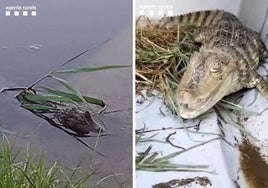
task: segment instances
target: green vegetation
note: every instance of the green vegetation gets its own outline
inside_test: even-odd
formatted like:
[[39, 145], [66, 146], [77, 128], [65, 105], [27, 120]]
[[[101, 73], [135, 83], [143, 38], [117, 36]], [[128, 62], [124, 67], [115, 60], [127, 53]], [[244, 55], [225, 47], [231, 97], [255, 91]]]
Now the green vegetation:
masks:
[[[72, 169], [67, 169], [60, 166], [56, 161], [54, 164], [46, 165], [42, 156], [35, 160], [27, 150], [27, 153], [21, 156], [21, 152], [14, 153], [11, 147], [7, 144], [2, 144], [0, 148], [0, 188], [20, 188], [24, 187], [39, 188], [51, 188], [55, 187], [76, 188], [82, 188], [87, 187], [88, 182], [90, 178], [94, 173], [94, 171], [86, 175], [81, 176], [79, 172], [79, 167]], [[22, 157], [22, 160], [18, 159]]]
[[167, 105], [174, 114], [179, 114], [178, 109], [173, 96], [179, 82], [183, 74], [188, 63], [189, 58], [194, 52], [198, 50], [199, 45], [192, 40], [191, 35], [191, 28], [180, 28], [179, 31], [177, 27], [165, 28], [159, 28], [158, 24], [153, 24], [147, 19], [147, 27], [139, 27], [139, 20], [137, 21], [136, 38], [136, 84], [137, 92], [145, 88], [148, 89], [156, 89], [163, 93], [165, 97]]
[[175, 133], [171, 133], [165, 140], [161, 140], [153, 139], [153, 137], [158, 134], [157, 133], [152, 136], [148, 137], [144, 136], [149, 132], [157, 132], [161, 130], [154, 129], [156, 130], [151, 130], [139, 129], [141, 130], [136, 130], [136, 145], [142, 143], [147, 142], [156, 142], [165, 144], [170, 145], [177, 148], [179, 151], [163, 156], [162, 157], [161, 152], [151, 151], [152, 150], [152, 146], [151, 145], [143, 152], [138, 153], [136, 157], [136, 170], [144, 171], [159, 172], [171, 171], [198, 172], [205, 172], [213, 174], [217, 174], [215, 172], [210, 169], [208, 165], [195, 165], [177, 164], [173, 162], [172, 163], [172, 159], [188, 151], [204, 145], [213, 141], [220, 139], [220, 137], [214, 138], [207, 141], [202, 142], [196, 145], [192, 146], [188, 148], [184, 148], [173, 144], [169, 139], [170, 136], [174, 134]]

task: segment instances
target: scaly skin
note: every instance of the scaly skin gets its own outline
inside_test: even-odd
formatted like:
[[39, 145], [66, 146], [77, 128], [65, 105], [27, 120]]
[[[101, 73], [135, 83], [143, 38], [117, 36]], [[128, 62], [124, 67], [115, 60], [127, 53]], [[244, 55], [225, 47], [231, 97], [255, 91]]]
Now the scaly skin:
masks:
[[177, 24], [182, 25], [190, 24], [196, 26], [196, 30], [193, 37], [197, 41], [203, 43], [199, 51], [194, 53], [191, 58], [186, 71], [179, 85], [175, 95], [179, 108], [180, 115], [186, 119], [192, 119], [204, 113], [211, 108], [220, 100], [225, 96], [229, 94], [237, 91], [243, 88], [251, 88], [255, 87], [264, 97], [268, 99], [268, 82], [255, 72], [259, 65], [261, 59], [265, 58], [267, 50], [258, 33], [242, 25], [236, 17], [230, 13], [218, 10], [216, 11], [204, 11], [191, 13], [176, 17], [163, 18], [160, 25], [165, 26]]

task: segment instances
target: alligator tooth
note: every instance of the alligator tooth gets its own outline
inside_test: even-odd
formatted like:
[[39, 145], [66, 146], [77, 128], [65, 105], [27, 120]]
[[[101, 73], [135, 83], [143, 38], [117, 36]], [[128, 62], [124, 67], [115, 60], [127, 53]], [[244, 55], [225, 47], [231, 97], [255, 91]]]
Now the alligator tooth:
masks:
[[204, 99], [199, 99], [201, 100], [196, 103], [191, 104], [187, 104], [188, 109], [194, 110], [202, 106], [203, 106], [203, 104], [207, 101]]
[[196, 109], [196, 107], [200, 106], [197, 104], [188, 104], [188, 108], [192, 110]]

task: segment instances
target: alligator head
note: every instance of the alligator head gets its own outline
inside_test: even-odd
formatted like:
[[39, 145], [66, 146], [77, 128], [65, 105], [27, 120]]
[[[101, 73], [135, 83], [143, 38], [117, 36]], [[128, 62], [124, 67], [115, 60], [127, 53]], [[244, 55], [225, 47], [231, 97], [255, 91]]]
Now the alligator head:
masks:
[[214, 106], [215, 104], [225, 96], [242, 88], [238, 81], [239, 76], [239, 72], [237, 69], [237, 63], [233, 61], [229, 54], [225, 54], [224, 52], [215, 50], [208, 51], [204, 50], [199, 52], [195, 52], [190, 59], [189, 64], [182, 78], [175, 95], [178, 104], [181, 117], [187, 119], [191, 119], [196, 117], [204, 113]]

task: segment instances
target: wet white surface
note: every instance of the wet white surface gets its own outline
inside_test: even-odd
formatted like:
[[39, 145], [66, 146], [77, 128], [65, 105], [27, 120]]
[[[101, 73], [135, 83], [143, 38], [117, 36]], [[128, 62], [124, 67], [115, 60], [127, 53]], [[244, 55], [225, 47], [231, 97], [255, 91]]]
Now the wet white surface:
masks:
[[[239, 153], [237, 145], [241, 140], [241, 135], [239, 130], [230, 125], [224, 123], [222, 128], [218, 125], [215, 112], [207, 114], [193, 120], [188, 120], [184, 123], [171, 113], [163, 104], [163, 100], [152, 97], [147, 97], [143, 104], [136, 104], [136, 129], [140, 129], [145, 128], [145, 130], [173, 127], [175, 129], [169, 130], [163, 130], [150, 133], [146, 133], [144, 137], [147, 138], [157, 133], [153, 138], [159, 140], [164, 141], [169, 134], [176, 132], [171, 138], [173, 143], [182, 147], [187, 148], [200, 143], [218, 137], [210, 134], [221, 134], [222, 130], [225, 134], [225, 139], [234, 146], [231, 146], [222, 140], [217, 140], [188, 151], [171, 159], [171, 162], [175, 164], [194, 165], [209, 165], [207, 170], [215, 174], [204, 172], [158, 172], [136, 171], [136, 187], [142, 188], [146, 188], [161, 182], [167, 182], [173, 179], [192, 178], [197, 176], [201, 177], [204, 176], [208, 177], [212, 184], [211, 188], [229, 188], [236, 187], [234, 180], [243, 188], [246, 184], [241, 171], [239, 171]], [[260, 153], [268, 157], [267, 146], [267, 139], [268, 127], [265, 125], [267, 121], [267, 111], [261, 115], [255, 116], [256, 115], [249, 116], [249, 119], [242, 123], [245, 127], [257, 140], [250, 139], [252, 143], [260, 148]], [[145, 151], [149, 145], [152, 145], [152, 152], [157, 151], [164, 156], [181, 150], [174, 147], [167, 143], [150, 142], [146, 143], [137, 143], [136, 153]], [[241, 104], [245, 109], [260, 113], [264, 108], [268, 106], [268, 101], [259, 95], [253, 105], [247, 106], [252, 100], [255, 92], [252, 90], [246, 92]], [[201, 118], [200, 128], [196, 133], [190, 132], [184, 129], [176, 130], [176, 128], [197, 125]], [[195, 184], [190, 184], [189, 187], [200, 187]], [[196, 131], [193, 128], [188, 130]], [[145, 91], [143, 94], [146, 96]]]

